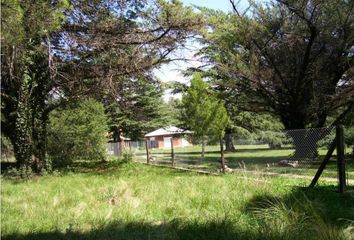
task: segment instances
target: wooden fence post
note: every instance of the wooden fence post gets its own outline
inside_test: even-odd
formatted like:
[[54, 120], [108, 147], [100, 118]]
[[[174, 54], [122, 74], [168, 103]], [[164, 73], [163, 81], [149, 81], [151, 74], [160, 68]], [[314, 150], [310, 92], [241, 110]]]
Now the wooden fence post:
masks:
[[174, 148], [173, 141], [173, 135], [171, 138], [171, 156], [172, 166], [174, 166], [175, 162], [174, 164], [175, 160]]
[[223, 139], [224, 138], [220, 137], [220, 147], [221, 161], [222, 169], [222, 173], [225, 173], [225, 163], [224, 152], [224, 148]]
[[337, 142], [336, 137], [332, 142], [326, 155], [320, 166], [315, 175], [309, 187], [313, 188], [316, 184], [318, 180], [326, 166], [326, 165], [329, 161], [336, 147]]
[[338, 175], [338, 179], [339, 183], [338, 188], [339, 192], [343, 193], [346, 189], [346, 185], [345, 166], [345, 156], [344, 149], [345, 145], [344, 140], [344, 132], [343, 127], [342, 125], [338, 125], [336, 128], [337, 149], [337, 161]]
[[146, 152], [147, 160], [147, 164], [151, 163], [150, 162], [149, 150], [148, 145], [148, 140], [145, 141]]

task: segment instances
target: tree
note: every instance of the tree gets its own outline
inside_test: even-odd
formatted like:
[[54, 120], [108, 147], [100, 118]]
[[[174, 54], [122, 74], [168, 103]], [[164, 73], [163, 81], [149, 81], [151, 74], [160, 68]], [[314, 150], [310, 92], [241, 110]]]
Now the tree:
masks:
[[[268, 2], [264, 5], [252, 3], [248, 12], [240, 12], [232, 0], [234, 14], [210, 14], [208, 20], [211, 24], [209, 33], [205, 33], [205, 43], [209, 45], [200, 53], [214, 66], [213, 71], [220, 83], [219, 87], [229, 93], [237, 102], [237, 107], [243, 110], [259, 112], [267, 112], [280, 119], [286, 129], [318, 128], [323, 126], [327, 123], [328, 117], [336, 115], [336, 120], [331, 124], [336, 124], [343, 118], [353, 105], [354, 93], [353, 69], [354, 49], [353, 1], [273, 1]], [[307, 139], [319, 140], [323, 137], [321, 132], [316, 132], [316, 136], [308, 136], [305, 130], [303, 137], [293, 137], [296, 149], [307, 149]], [[297, 150], [294, 155], [301, 154]], [[342, 112], [337, 114], [337, 108]]]
[[[345, 113], [353, 103], [353, 94], [354, 28], [353, 21], [354, 1], [334, 1], [272, 1], [265, 6], [255, 4], [251, 5], [251, 11], [246, 14], [241, 14], [233, 3], [235, 15], [232, 19], [233, 26], [220, 35], [216, 35], [214, 41], [219, 41], [218, 47], [224, 55], [224, 59], [228, 58], [228, 63], [218, 62], [218, 68], [236, 80], [239, 88], [253, 96], [257, 95], [261, 97], [247, 101], [257, 109], [262, 106], [262, 110], [270, 112], [279, 117], [286, 129], [299, 129], [309, 127], [322, 127], [326, 122], [327, 118], [335, 109], [342, 108]], [[345, 115], [340, 113], [336, 123]]]
[[172, 111], [169, 111], [167, 104], [162, 100], [163, 88], [159, 81], [149, 76], [139, 76], [136, 78], [127, 79], [119, 85], [119, 92], [124, 92], [124, 95], [119, 96], [119, 100], [118, 100], [110, 95], [106, 96], [103, 101], [104, 102], [109, 119], [110, 130], [114, 141], [116, 142], [120, 141], [119, 137], [121, 134], [135, 140], [143, 138], [144, 134], [152, 130], [170, 125], [173, 125]]
[[50, 123], [48, 126], [48, 153], [55, 166], [63, 166], [68, 165], [75, 160], [105, 160], [106, 156], [107, 140], [107, 133], [108, 129], [107, 122], [107, 118], [104, 111], [104, 106], [100, 103], [92, 99], [88, 99], [75, 103], [70, 103], [68, 106], [52, 111], [50, 115]]
[[[199, 15], [194, 13], [190, 7], [183, 7], [182, 3], [178, 1], [171, 2], [162, 0], [128, 1], [112, 1], [108, 0], [102, 1], [94, 1], [91, 5], [83, 0], [72, 0], [72, 10], [67, 15], [68, 23], [63, 26], [56, 49], [60, 58], [60, 66], [57, 70], [64, 79], [72, 80], [72, 84], [65, 86], [62, 91], [73, 96], [79, 96], [86, 92], [90, 92], [99, 96], [108, 92], [123, 96], [125, 92], [118, 92], [121, 83], [131, 77], [136, 78], [142, 75], [147, 78], [153, 68], [158, 68], [162, 64], [172, 61], [171, 56], [172, 52], [182, 46], [185, 40], [193, 35], [195, 31], [203, 25], [203, 21]], [[92, 85], [98, 86], [92, 92]]]
[[[121, 81], [132, 78], [138, 74], [143, 74], [165, 62], [171, 61], [170, 54], [181, 45], [194, 29], [202, 25], [201, 18], [189, 8], [184, 8], [180, 2], [151, 1], [99, 0], [90, 2], [79, 0], [43, 1], [28, 1], [13, 0], [1, 2], [3, 31], [2, 32], [2, 83], [1, 87], [2, 103], [2, 132], [12, 140], [18, 167], [32, 167], [38, 172], [47, 167], [46, 156], [46, 129], [49, 113], [63, 102], [74, 101], [88, 96], [99, 98], [111, 93]], [[124, 91], [115, 95], [124, 95]]]
[[49, 109], [47, 104], [50, 100], [48, 94], [51, 89], [51, 83], [53, 78], [51, 66], [50, 39], [51, 34], [59, 29], [64, 20], [64, 12], [68, 7], [67, 1], [63, 0], [57, 1], [50, 3], [47, 1], [13, 1], [1, 1], [2, 13], [1, 19], [2, 25], [1, 49], [2, 55], [1, 61], [2, 69], [1, 73], [2, 81], [1, 87], [2, 105], [2, 113], [1, 130], [4, 135], [10, 138], [18, 165], [22, 167], [33, 167], [36, 172], [40, 171], [44, 168], [50, 168], [45, 159], [46, 139], [46, 125]]
[[[226, 151], [236, 151], [233, 142], [235, 137], [245, 137], [244, 133], [250, 135], [254, 133], [258, 135], [267, 136], [262, 132], [267, 131], [279, 130], [283, 127], [277, 118], [273, 117], [268, 113], [262, 112], [259, 106], [256, 109], [254, 105], [250, 106], [249, 102], [252, 103], [258, 101], [259, 97], [257, 94], [251, 94], [243, 89], [239, 82], [235, 77], [231, 75], [221, 67], [229, 63], [233, 64], [234, 59], [230, 57], [229, 49], [232, 48], [233, 40], [233, 36], [232, 32], [235, 31], [235, 19], [232, 13], [226, 13], [222, 11], [198, 7], [206, 18], [210, 31], [206, 32], [202, 32], [203, 38], [198, 39], [202, 47], [196, 55], [204, 62], [203, 66], [196, 68], [189, 68], [184, 74], [189, 75], [198, 72], [210, 81], [212, 86], [215, 91], [217, 98], [225, 102], [226, 109], [230, 118], [229, 124], [225, 130], [225, 137]], [[184, 91], [184, 87], [179, 84], [175, 88], [180, 91]], [[276, 140], [275, 134], [271, 134], [275, 137], [267, 139], [270, 143]]]
[[192, 130], [195, 137], [201, 139], [202, 145], [202, 159], [204, 159], [205, 145], [205, 138], [208, 136], [218, 140], [224, 135], [224, 130], [229, 120], [227, 113], [222, 101], [217, 100], [212, 93], [208, 88], [207, 84], [204, 82], [199, 74], [195, 74], [192, 79], [190, 88], [188, 89], [186, 94], [183, 95], [182, 101], [183, 109], [181, 122], [182, 121], [186, 127]]

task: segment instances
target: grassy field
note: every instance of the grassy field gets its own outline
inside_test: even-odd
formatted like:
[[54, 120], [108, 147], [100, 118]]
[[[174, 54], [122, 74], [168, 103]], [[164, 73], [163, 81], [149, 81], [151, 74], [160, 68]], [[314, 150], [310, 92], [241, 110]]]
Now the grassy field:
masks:
[[[305, 164], [300, 164], [297, 168], [280, 166], [278, 165], [279, 161], [288, 159], [294, 153], [294, 149], [288, 148], [279, 149], [275, 150], [269, 149], [268, 145], [236, 145], [237, 152], [226, 152], [225, 157], [228, 162], [227, 164], [230, 168], [265, 171], [280, 173], [287, 173], [310, 176], [314, 176], [319, 166], [319, 165], [327, 151], [327, 149], [319, 149], [319, 154], [318, 159], [314, 163], [308, 162]], [[219, 158], [220, 160], [219, 146], [207, 146], [206, 149], [205, 159], [201, 160], [201, 146], [192, 146], [190, 147], [185, 147], [175, 148], [176, 165], [186, 166], [193, 168], [199, 168], [211, 171], [215, 171], [220, 167]], [[151, 149], [151, 155], [156, 159], [156, 163], [169, 165], [171, 162], [171, 149]], [[327, 166], [322, 176], [335, 178], [337, 174], [336, 170], [337, 166], [335, 157], [334, 156]], [[349, 160], [347, 164], [348, 179], [354, 179], [354, 161]], [[146, 157], [145, 150], [135, 151], [137, 159], [144, 162], [146, 161]]]
[[181, 239], [350, 239], [354, 237], [354, 196], [348, 193], [342, 195], [335, 192], [334, 186], [323, 184], [312, 190], [303, 188], [309, 181], [280, 178], [250, 177], [246, 172], [221, 176], [200, 175], [192, 173], [134, 163], [122, 164], [117, 161], [104, 164], [89, 164], [75, 167], [68, 171], [25, 181], [19, 180], [2, 179], [1, 198], [1, 239]]

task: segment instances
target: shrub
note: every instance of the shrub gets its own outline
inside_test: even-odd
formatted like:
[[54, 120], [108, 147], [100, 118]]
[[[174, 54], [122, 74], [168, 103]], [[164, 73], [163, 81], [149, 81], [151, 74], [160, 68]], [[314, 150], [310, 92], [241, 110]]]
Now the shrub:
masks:
[[9, 138], [3, 134], [1, 134], [1, 157], [2, 161], [3, 159], [7, 160], [14, 157], [14, 150], [11, 142]]
[[280, 131], [263, 131], [259, 132], [258, 136], [260, 141], [261, 141], [268, 144], [271, 149], [280, 149], [282, 145], [286, 142], [286, 136], [283, 131], [278, 130]]
[[124, 163], [131, 163], [133, 159], [133, 156], [131, 152], [127, 151], [126, 151], [124, 152], [123, 152], [121, 161]]
[[6, 178], [13, 179], [31, 179], [34, 175], [34, 174], [31, 168], [29, 167], [24, 166], [20, 168], [19, 169], [14, 167], [12, 168], [7, 169], [4, 173], [4, 177]]
[[106, 137], [107, 129], [107, 118], [105, 114], [103, 105], [95, 100], [89, 99], [67, 106], [64, 108], [53, 111], [50, 115], [50, 123], [48, 129], [48, 153], [52, 160], [54, 166], [63, 166], [68, 165], [76, 159], [87, 160], [105, 160], [106, 156], [106, 147], [107, 141]]

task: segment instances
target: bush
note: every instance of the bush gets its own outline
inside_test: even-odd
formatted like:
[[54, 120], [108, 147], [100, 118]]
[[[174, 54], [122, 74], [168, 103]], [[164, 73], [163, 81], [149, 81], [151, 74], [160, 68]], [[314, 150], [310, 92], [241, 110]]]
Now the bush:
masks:
[[123, 152], [121, 161], [124, 163], [131, 163], [133, 160], [133, 156], [131, 152], [126, 151], [124, 152]]
[[34, 174], [31, 168], [29, 167], [24, 166], [20, 168], [19, 169], [14, 167], [12, 168], [7, 169], [4, 173], [4, 177], [6, 178], [13, 179], [31, 179], [34, 175]]
[[5, 158], [6, 162], [8, 159], [14, 158], [14, 150], [11, 142], [9, 138], [3, 134], [1, 134], [1, 159], [4, 160]]
[[67, 166], [75, 160], [105, 160], [106, 156], [106, 147], [107, 141], [106, 137], [107, 129], [107, 118], [105, 114], [103, 105], [95, 100], [89, 99], [73, 104], [61, 109], [53, 111], [50, 115], [50, 123], [48, 129], [48, 153], [52, 160], [54, 166]]
[[286, 135], [281, 131], [262, 131], [258, 133], [259, 139], [259, 140], [269, 145], [270, 149], [280, 149], [282, 145], [286, 142]]

